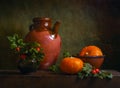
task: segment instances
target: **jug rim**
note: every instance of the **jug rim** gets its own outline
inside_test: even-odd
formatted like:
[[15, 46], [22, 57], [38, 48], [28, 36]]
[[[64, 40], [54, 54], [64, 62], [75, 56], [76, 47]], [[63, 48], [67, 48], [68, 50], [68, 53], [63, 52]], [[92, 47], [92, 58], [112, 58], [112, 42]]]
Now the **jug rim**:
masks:
[[51, 18], [47, 17], [35, 17], [34, 19], [33, 17], [33, 22], [37, 22], [43, 20], [47, 21], [51, 21]]

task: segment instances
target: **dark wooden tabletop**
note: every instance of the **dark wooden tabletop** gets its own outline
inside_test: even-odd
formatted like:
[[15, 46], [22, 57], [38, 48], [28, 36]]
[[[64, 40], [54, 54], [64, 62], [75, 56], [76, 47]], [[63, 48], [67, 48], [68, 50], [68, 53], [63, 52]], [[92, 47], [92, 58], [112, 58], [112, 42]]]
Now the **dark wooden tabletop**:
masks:
[[120, 88], [120, 72], [113, 70], [106, 70], [112, 73], [113, 74], [113, 78], [111, 79], [107, 79], [91, 78], [90, 77], [83, 79], [78, 79], [76, 75], [72, 75], [56, 74], [55, 73], [48, 71], [38, 71], [33, 73], [27, 74], [22, 74], [17, 70], [0, 70], [0, 88]]

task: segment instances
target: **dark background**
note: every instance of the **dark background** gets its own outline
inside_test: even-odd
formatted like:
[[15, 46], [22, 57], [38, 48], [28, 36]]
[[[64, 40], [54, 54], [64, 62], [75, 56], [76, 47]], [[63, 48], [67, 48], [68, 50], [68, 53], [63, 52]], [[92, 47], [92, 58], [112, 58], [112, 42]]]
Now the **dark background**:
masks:
[[88, 45], [95, 45], [101, 48], [104, 54], [106, 55], [105, 60], [102, 66], [103, 69], [114, 69], [120, 71], [120, 41], [120, 1], [118, 0], [0, 0], [0, 69], [16, 69], [16, 60], [17, 56], [15, 56], [9, 48], [9, 44], [7, 38], [7, 36], [12, 35], [17, 32], [20, 36], [24, 37], [28, 32], [29, 25], [32, 24], [32, 19], [35, 17], [48, 17], [52, 18], [53, 23], [53, 25], [55, 21], [60, 20], [61, 21], [61, 25], [59, 31], [60, 36], [61, 34], [62, 42], [62, 47], [60, 56], [58, 61], [60, 60], [63, 52], [67, 50], [68, 51], [73, 54], [75, 54], [79, 52], [82, 48]]

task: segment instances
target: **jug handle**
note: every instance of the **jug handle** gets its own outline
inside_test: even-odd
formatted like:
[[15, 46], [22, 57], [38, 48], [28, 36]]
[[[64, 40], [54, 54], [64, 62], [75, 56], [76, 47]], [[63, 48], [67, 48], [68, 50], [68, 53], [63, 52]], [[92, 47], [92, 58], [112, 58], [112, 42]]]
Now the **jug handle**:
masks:
[[58, 31], [60, 25], [60, 21], [57, 21], [54, 25], [53, 30], [53, 34], [55, 35], [55, 39], [57, 37]]

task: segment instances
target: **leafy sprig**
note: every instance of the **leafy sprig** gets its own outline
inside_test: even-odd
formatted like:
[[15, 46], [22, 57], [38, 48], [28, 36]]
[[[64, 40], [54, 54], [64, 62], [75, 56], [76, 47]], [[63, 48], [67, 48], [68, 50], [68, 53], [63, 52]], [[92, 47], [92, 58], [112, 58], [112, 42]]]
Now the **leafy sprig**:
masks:
[[23, 41], [23, 39], [22, 39], [17, 35], [19, 34], [14, 34], [13, 36], [9, 36], [7, 37], [10, 43], [10, 48], [13, 49], [17, 48], [18, 47], [24, 47], [26, 45]]
[[93, 74], [93, 77], [97, 77], [101, 79], [107, 78], [112, 79], [113, 76], [112, 73], [102, 70], [97, 74]]
[[59, 65], [60, 64], [56, 64], [49, 67], [50, 72], [51, 71], [57, 73], [61, 73], [61, 71]]
[[84, 63], [82, 70], [83, 71], [78, 72], [78, 78], [81, 78], [82, 79], [91, 75], [92, 67], [93, 66], [88, 63]]
[[10, 47], [19, 57], [19, 61], [28, 62], [36, 63], [36, 65], [40, 64], [40, 61], [43, 60], [44, 55], [43, 50], [40, 45], [39, 43], [35, 42], [24, 42], [24, 40], [17, 35], [19, 34], [14, 34], [13, 36], [9, 36], [7, 37], [10, 43]]
[[77, 76], [78, 74], [78, 78], [82, 78], [81, 79], [88, 77], [96, 77], [102, 79], [107, 78], [111, 79], [113, 76], [111, 75], [113, 74], [104, 70], [101, 70], [97, 68], [93, 68], [92, 65], [91, 65], [88, 63], [84, 63], [84, 67], [83, 65], [82, 71], [78, 72]]
[[71, 57], [73, 55], [69, 54], [71, 53], [67, 51], [63, 53], [63, 58], [67, 57]]

